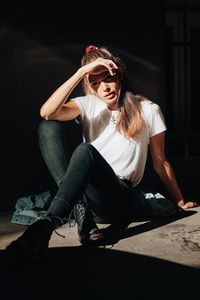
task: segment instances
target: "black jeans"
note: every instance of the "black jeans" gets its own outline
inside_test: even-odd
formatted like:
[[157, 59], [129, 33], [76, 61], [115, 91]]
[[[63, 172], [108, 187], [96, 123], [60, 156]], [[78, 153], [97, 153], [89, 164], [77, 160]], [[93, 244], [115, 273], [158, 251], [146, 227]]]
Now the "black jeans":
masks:
[[81, 142], [71, 154], [69, 148], [69, 141], [67, 141], [65, 131], [67, 127], [67, 122], [51, 121], [42, 120], [39, 126], [39, 143], [42, 154], [46, 164], [58, 187], [58, 189], [54, 197], [48, 210], [48, 213], [62, 218], [67, 217], [77, 202], [82, 198], [86, 199], [89, 206], [95, 214], [105, 219], [114, 220], [123, 218], [126, 210], [128, 196], [130, 189], [128, 182], [122, 180], [117, 177], [111, 167], [96, 149], [90, 144]]
[[119, 179], [115, 174], [113, 170], [110, 166], [95, 148], [90, 144], [82, 142], [80, 133], [75, 130], [75, 133], [80, 136], [72, 146], [68, 138], [74, 134], [73, 128], [69, 128], [69, 122], [50, 121], [42, 120], [39, 126], [39, 143], [42, 155], [50, 172], [56, 183], [56, 189], [53, 199], [47, 213], [63, 218], [67, 218], [75, 204], [82, 198], [84, 198], [95, 215], [108, 222], [115, 220], [120, 220], [126, 218], [131, 218], [135, 216], [159, 217], [172, 215], [176, 212], [176, 208], [171, 201], [156, 191], [145, 191], [139, 185], [133, 188], [128, 181]]

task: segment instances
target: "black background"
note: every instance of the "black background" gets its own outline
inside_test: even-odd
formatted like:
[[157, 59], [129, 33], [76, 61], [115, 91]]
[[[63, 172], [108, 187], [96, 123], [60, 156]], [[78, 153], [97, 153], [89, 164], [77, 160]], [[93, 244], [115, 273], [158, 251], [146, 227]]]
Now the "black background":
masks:
[[[49, 188], [49, 175], [40, 153], [37, 141], [37, 130], [40, 119], [39, 112], [40, 107], [53, 91], [69, 77], [79, 66], [85, 47], [91, 44], [108, 46], [112, 50], [116, 52], [123, 58], [127, 65], [129, 75], [134, 83], [137, 90], [159, 104], [165, 114], [167, 107], [165, 73], [167, 63], [165, 57], [166, 42], [165, 37], [165, 10], [163, 1], [122, 1], [118, 3], [114, 1], [78, 1], [56, 1], [52, 2], [34, 1], [8, 3], [1, 6], [0, 25], [0, 50], [1, 110], [1, 176], [1, 193], [0, 210], [13, 210], [17, 198], [21, 196], [39, 193]], [[187, 162], [177, 160], [175, 171], [178, 176], [181, 187], [187, 191], [194, 191], [195, 181], [188, 182], [188, 176], [187, 171], [191, 173], [191, 166], [187, 161], [188, 166], [183, 175], [182, 168]], [[75, 144], [78, 131], [73, 122], [69, 122], [69, 135]], [[147, 179], [155, 185], [160, 181], [152, 175]], [[82, 93], [80, 85], [74, 93], [78, 94]]]

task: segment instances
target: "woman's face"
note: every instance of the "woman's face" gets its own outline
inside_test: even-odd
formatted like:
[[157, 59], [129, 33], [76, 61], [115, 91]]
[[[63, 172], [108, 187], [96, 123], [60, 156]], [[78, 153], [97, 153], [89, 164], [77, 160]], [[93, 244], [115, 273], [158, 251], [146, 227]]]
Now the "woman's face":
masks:
[[94, 72], [96, 73], [89, 74], [88, 78], [90, 86], [91, 91], [102, 100], [105, 102], [110, 109], [115, 109], [117, 108], [117, 104], [120, 94], [121, 89], [120, 88], [120, 83], [118, 77], [118, 75], [111, 75], [107, 69], [103, 68], [100, 73]]

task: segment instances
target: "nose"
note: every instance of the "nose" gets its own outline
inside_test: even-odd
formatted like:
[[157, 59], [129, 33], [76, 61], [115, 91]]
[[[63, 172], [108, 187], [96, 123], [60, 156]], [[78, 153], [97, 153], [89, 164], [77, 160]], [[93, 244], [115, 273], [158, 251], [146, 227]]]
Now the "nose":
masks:
[[102, 82], [103, 91], [104, 89], [106, 91], [110, 89], [110, 87], [108, 83], [103, 81]]

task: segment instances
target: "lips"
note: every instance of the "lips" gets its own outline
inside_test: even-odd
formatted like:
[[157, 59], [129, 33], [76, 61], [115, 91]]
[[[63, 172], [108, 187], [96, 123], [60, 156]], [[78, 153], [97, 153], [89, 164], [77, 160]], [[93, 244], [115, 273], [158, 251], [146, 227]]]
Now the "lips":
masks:
[[107, 94], [103, 97], [110, 99], [113, 99], [111, 98], [115, 97], [115, 92], [112, 92]]

